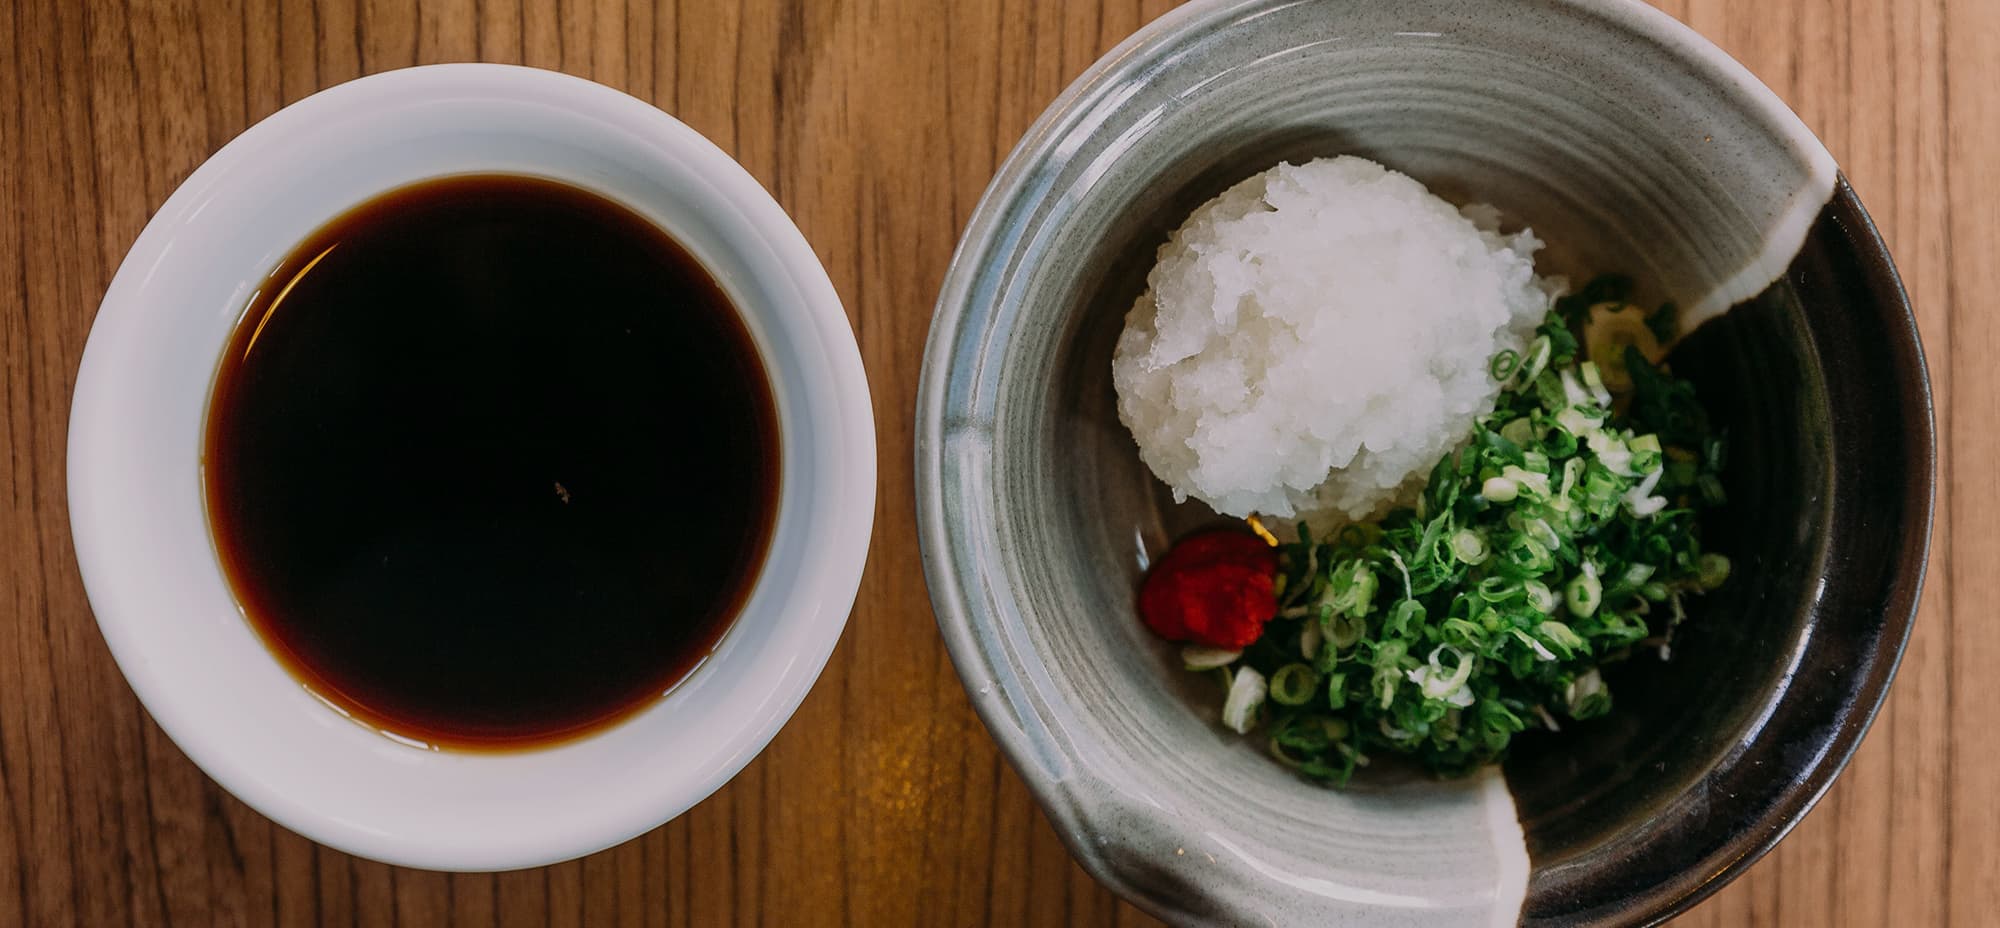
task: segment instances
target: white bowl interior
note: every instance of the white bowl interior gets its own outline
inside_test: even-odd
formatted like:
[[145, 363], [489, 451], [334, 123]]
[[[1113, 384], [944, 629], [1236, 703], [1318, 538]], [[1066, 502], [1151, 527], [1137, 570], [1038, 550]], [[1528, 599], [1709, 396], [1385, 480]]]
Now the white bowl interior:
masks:
[[[340, 86], [290, 107], [243, 134], [194, 174], [155, 216], [118, 273], [95, 323], [80, 373], [70, 429], [70, 503], [80, 563], [99, 624], [132, 685], [170, 737], [227, 789], [285, 826], [343, 850], [396, 863], [444, 869], [501, 869], [561, 860], [619, 842], [673, 817], [724, 783], [776, 733], [824, 665], [854, 599], [872, 519], [874, 452], [870, 404], [853, 336], [825, 273], [789, 219], [745, 171], [693, 131], [641, 102], [590, 82], [520, 67], [450, 65], [393, 72]], [[530, 174], [568, 182], [619, 200], [667, 229], [705, 264], [742, 312], [762, 354], [779, 408], [782, 464], [779, 515], [767, 561], [746, 606], [711, 656], [663, 699], [615, 727], [553, 748], [505, 753], [442, 752], [401, 744], [339, 716], [281, 667], [243, 618], [221, 573], [206, 526], [199, 469], [206, 403], [219, 355], [242, 311], [289, 249], [322, 224], [372, 195], [419, 179], [480, 171]]]

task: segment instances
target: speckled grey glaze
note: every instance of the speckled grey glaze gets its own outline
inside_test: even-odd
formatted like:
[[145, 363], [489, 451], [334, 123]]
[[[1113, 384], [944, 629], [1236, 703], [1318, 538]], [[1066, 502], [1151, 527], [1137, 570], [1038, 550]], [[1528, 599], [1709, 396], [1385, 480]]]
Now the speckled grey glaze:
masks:
[[[1653, 921], [1710, 892], [1789, 828], [1845, 760], [1888, 683], [1914, 608], [1930, 511], [1930, 414], [1921, 358], [1894, 273], [1825, 150], [1771, 93], [1713, 46], [1653, 9], [1622, 0], [1252, 0], [1192, 3], [1145, 28], [1087, 71], [1028, 132], [979, 205], [945, 281], [926, 354], [917, 415], [917, 493], [926, 570], [942, 633], [979, 713], [1084, 866], [1123, 895], [1173, 922], [1217, 924], [1490, 925]], [[1698, 382], [1771, 395], [1722, 419], [1765, 429], [1730, 477], [1747, 530], [1732, 608], [1763, 610], [1754, 635], [1690, 644], [1725, 651], [1699, 679], [1676, 665], [1623, 726], [1584, 730], [1507, 768], [1534, 856], [1498, 774], [1459, 783], [1381, 774], [1340, 793], [1307, 784], [1216, 723], [1218, 695], [1133, 620], [1132, 591], [1150, 556], [1212, 513], [1173, 501], [1144, 468], [1117, 417], [1109, 377], [1111, 349], [1156, 248], [1195, 205], [1274, 162], [1345, 153], [1367, 156], [1417, 177], [1451, 200], [1491, 202], [1547, 239], [1544, 272], [1626, 271], [1700, 320], [1756, 298], [1687, 349]], [[1797, 672], [1838, 658], [1855, 676], [1815, 695], [1829, 710], [1802, 740], [1775, 728]], [[1835, 504], [1832, 445], [1851, 422], [1885, 452], [1849, 473], [1889, 489]], [[1814, 582], [1849, 553], [1824, 535], [1858, 521], [1882, 530], [1868, 553], [1884, 566], [1846, 589]], [[1880, 416], [1857, 413], [1820, 372], [1844, 352], [1886, 383]], [[1852, 600], [1854, 629], [1826, 656], [1807, 628]], [[1872, 260], [1856, 280], [1814, 272]], [[1764, 749], [1788, 752], [1756, 781]]]

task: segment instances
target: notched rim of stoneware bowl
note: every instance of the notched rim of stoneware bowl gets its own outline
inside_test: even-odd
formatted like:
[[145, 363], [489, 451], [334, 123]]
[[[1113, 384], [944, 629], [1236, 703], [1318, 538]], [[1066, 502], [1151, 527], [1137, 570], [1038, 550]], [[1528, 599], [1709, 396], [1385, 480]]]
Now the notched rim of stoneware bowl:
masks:
[[[1038, 690], [1022, 681], [1012, 656], [1029, 645], [994, 615], [1007, 607], [980, 566], [978, 533], [967, 528], [963, 478], [947, 479], [944, 443], [948, 428], [992, 428], [975, 410], [951, 405], [954, 362], [974, 368], [960, 373], [977, 382], [995, 376], [977, 336], [993, 321], [988, 286], [1013, 255], [1010, 240], [1041, 190], [1035, 187], [1054, 145], [1100, 95], [1149, 63], [1186, 35], [1232, 17], [1251, 4], [1218, 0], [1182, 7], [1145, 26], [1087, 69], [1039, 117], [1002, 165], [974, 211], [944, 279], [926, 349], [918, 397], [915, 452], [919, 536], [927, 582], [942, 637], [978, 714], [1076, 859], [1098, 880], [1154, 916], [1187, 918], [1186, 902], [1150, 894], [1100, 843], [1089, 825], [1104, 813], [1087, 794], [1114, 795], [1108, 784], [1070, 764], [1061, 734], [1043, 724]], [[1808, 776], [1782, 787], [1779, 802], [1757, 820], [1745, 823], [1697, 866], [1605, 908], [1556, 916], [1550, 923], [1654, 924], [1673, 916], [1711, 895], [1774, 846], [1813, 806], [1847, 762], [1885, 698], [1910, 630], [1922, 586], [1934, 504], [1934, 428], [1929, 382], [1914, 319], [1900, 280], [1872, 223], [1843, 178], [1820, 215], [1832, 214], [1848, 234], [1874, 293], [1860, 302], [1876, 310], [1895, 337], [1896, 402], [1908, 418], [1911, 513], [1902, 574], [1883, 613], [1884, 654], [1863, 686], [1848, 725], [1830, 736], [1823, 757]], [[1570, 0], [1576, 8], [1616, 21], [1622, 28], [1700, 56], [1705, 65], [1743, 89], [1779, 125], [1823, 156], [1825, 151], [1790, 111], [1744, 68], [1684, 25], [1635, 0]]]

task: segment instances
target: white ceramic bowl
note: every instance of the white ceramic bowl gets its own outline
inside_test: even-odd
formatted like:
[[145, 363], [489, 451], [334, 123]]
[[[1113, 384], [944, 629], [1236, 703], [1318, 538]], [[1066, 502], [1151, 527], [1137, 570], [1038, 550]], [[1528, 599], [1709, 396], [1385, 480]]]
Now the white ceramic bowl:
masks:
[[[68, 469], [72, 525], [83, 578], [102, 632], [128, 681], [167, 734], [220, 785], [281, 825], [343, 851], [395, 864], [449, 870], [494, 870], [545, 864], [593, 852], [657, 827], [718, 789], [774, 736], [816, 679], [838, 638], [857, 590], [872, 522], [876, 454], [870, 400], [858, 351], [835, 290], [796, 226], [747, 172], [694, 131], [641, 101], [585, 80], [516, 66], [453, 64], [394, 71], [344, 84], [287, 107], [228, 144], [175, 191], [137, 240], [107, 291], [82, 360], [71, 416]], [[419, 179], [470, 172], [526, 173], [569, 182], [618, 200], [666, 228], [707, 266], [745, 315], [774, 385], [784, 452], [775, 539], [747, 606], [709, 659], [654, 705], [602, 732], [551, 748], [507, 753], [438, 752], [396, 742], [341, 717], [279, 665], [244, 618], [218, 566], [201, 499], [201, 442], [211, 379], [238, 316], [281, 258], [315, 228], [372, 195]]]

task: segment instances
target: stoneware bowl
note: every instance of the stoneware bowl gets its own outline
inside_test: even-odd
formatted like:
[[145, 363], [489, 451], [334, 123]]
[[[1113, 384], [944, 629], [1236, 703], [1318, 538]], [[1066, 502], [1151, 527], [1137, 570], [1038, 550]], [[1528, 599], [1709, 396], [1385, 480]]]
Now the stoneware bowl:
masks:
[[[1192, 3], [1145, 28], [1086, 72], [1027, 133], [978, 206], [945, 281], [927, 349], [917, 420], [917, 490], [926, 570], [941, 629], [978, 712], [1081, 863], [1120, 894], [1169, 921], [1212, 924], [1561, 925], [1656, 923], [1711, 893], [1771, 847], [1830, 785], [1881, 703], [1909, 631], [1923, 572], [1932, 507], [1933, 433], [1926, 375], [1912, 316], [1882, 243], [1825, 149], [1778, 99], [1725, 54], [1659, 12], [1626, 0], [1253, 0]], [[1339, 792], [1308, 784], [1217, 724], [1218, 693], [1135, 620], [1132, 592], [1151, 556], [1212, 513], [1176, 504], [1144, 467], [1116, 415], [1109, 373], [1113, 344], [1158, 246], [1195, 205], [1275, 162], [1345, 153], [1381, 160], [1456, 200], [1490, 202], [1549, 241], [1545, 272], [1629, 272], [1701, 324], [1670, 356], [1733, 440], [1727, 497], [1705, 536], [1737, 565], [1729, 585], [1701, 602], [1665, 662], [1642, 654], [1610, 673], [1619, 709], [1609, 718], [1521, 738], [1502, 774], [1451, 782], [1379, 778]]]
[[[551, 863], [612, 845], [655, 827], [716, 790], [767, 743], [803, 698], [835, 645], [857, 590], [872, 520], [875, 468], [872, 411], [855, 341], [832, 285], [797, 228], [749, 174], [695, 132], [645, 103], [591, 82], [546, 71], [491, 65], [439, 65], [363, 78], [309, 97], [254, 126], [195, 171], [161, 208], [133, 246], [106, 294], [83, 356], [70, 422], [68, 471], [72, 525], [83, 578], [101, 630], [127, 680], [168, 736], [220, 785], [280, 824], [337, 849], [392, 863], [438, 869], [491, 870]], [[657, 703], [607, 730], [540, 750], [476, 753], [426, 750], [350, 722], [305, 690], [264, 647], [234, 602], [208, 535], [199, 474], [205, 406], [220, 354], [252, 295], [294, 245], [328, 220], [378, 193], [422, 179], [472, 171], [539, 175], [595, 190], [655, 221], [700, 259], [742, 312], [773, 383], [782, 447], [780, 502], [773, 543], [745, 607], [708, 659]]]

